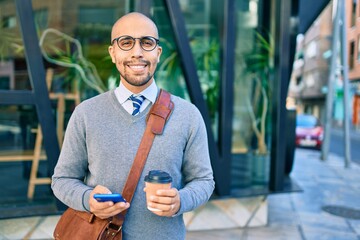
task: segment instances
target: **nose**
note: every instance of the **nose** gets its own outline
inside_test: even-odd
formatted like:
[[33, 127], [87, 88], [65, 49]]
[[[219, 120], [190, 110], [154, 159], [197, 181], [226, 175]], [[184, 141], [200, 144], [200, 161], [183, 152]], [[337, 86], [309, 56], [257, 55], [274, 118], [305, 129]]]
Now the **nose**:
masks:
[[131, 49], [133, 57], [142, 57], [143, 55], [143, 50], [140, 44], [140, 40], [139, 39], [135, 39], [135, 44], [133, 48]]

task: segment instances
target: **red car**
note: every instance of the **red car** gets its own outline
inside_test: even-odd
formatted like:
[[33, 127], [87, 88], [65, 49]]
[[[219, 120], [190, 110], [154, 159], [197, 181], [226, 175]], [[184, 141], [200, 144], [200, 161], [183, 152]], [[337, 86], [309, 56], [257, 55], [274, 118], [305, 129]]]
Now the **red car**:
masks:
[[296, 145], [297, 147], [301, 147], [312, 148], [321, 149], [322, 144], [323, 140], [324, 130], [320, 122], [315, 116], [306, 114], [298, 114], [296, 120]]

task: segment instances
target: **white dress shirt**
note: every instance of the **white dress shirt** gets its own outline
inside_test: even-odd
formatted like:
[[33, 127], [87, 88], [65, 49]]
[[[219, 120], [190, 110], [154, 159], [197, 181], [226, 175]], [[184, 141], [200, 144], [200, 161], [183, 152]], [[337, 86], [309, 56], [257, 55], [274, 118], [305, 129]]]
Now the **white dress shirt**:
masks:
[[[131, 100], [129, 100], [129, 98], [133, 93], [124, 86], [120, 80], [120, 83], [118, 87], [114, 90], [115, 94], [116, 97], [119, 102], [129, 114], [132, 114], [133, 110], [133, 104]], [[158, 92], [158, 88], [154, 80], [151, 85], [144, 90], [138, 94], [135, 95], [141, 95], [145, 97], [145, 99], [141, 105], [140, 110], [141, 113], [149, 104], [153, 104], [156, 100], [157, 94]]]

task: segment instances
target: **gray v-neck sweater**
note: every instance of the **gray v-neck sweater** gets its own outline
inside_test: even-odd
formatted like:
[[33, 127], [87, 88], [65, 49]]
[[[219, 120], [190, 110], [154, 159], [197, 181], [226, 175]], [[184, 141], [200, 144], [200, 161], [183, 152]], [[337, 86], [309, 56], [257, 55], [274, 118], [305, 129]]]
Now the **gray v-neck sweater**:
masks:
[[[182, 99], [172, 95], [171, 99], [174, 103], [175, 107], [162, 135], [156, 136], [134, 196], [123, 226], [123, 239], [184, 239], [186, 233], [182, 217], [182, 213], [193, 210], [206, 202], [212, 194], [214, 187], [213, 175], [208, 150], [208, 145], [205, 125], [200, 113], [194, 105]], [[83, 211], [89, 211], [88, 203], [90, 192], [96, 185], [104, 185], [112, 191], [121, 193], [146, 126], [145, 119], [151, 106], [135, 117], [127, 113], [117, 100], [113, 90], [84, 101], [77, 107], [71, 117], [67, 127], [64, 141], [61, 152], [52, 180], [52, 188], [56, 197], [70, 207]], [[181, 202], [181, 207], [177, 215], [173, 217], [160, 217], [147, 210], [144, 189], [144, 176], [152, 169], [162, 170], [170, 173], [173, 179], [173, 186], [179, 190]]]

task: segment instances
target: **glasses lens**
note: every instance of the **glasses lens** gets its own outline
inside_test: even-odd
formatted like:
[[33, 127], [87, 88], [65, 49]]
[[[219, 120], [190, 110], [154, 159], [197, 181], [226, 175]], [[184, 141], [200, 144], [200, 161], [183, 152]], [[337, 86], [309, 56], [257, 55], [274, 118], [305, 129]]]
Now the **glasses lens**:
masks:
[[132, 47], [133, 47], [135, 43], [135, 39], [131, 38], [133, 37], [125, 36], [127, 37], [122, 37], [118, 39], [117, 43], [120, 49], [127, 51], [128, 50], [132, 49]]
[[136, 39], [139, 39], [140, 45], [142, 49], [146, 51], [150, 51], [154, 50], [158, 42], [158, 40], [152, 37], [148, 36], [140, 38], [132, 38], [134, 37], [128, 36], [123, 36], [116, 39], [117, 40], [117, 44], [119, 48], [125, 51], [127, 51], [131, 50], [134, 46], [136, 41]]
[[155, 39], [151, 37], [144, 37], [140, 39], [140, 41], [141, 45], [144, 50], [149, 51], [153, 50], [156, 46], [157, 43]]

